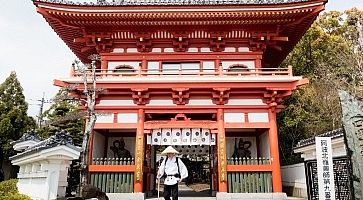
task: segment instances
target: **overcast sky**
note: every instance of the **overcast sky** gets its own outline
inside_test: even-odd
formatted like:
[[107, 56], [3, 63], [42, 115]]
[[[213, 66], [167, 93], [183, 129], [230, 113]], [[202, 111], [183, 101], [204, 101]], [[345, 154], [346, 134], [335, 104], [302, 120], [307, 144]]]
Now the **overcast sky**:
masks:
[[[26, 99], [29, 104], [29, 109], [28, 113], [33, 116], [37, 115], [39, 111], [38, 101], [35, 101], [41, 99], [44, 91], [46, 99], [51, 99], [59, 89], [52, 84], [55, 78], [67, 77], [69, 74], [69, 70], [72, 62], [76, 57], [50, 27], [45, 21], [40, 14], [36, 13], [35, 8], [31, 0], [5, 0], [1, 2], [0, 11], [0, 84], [4, 81], [11, 71], [16, 71], [18, 78], [22, 85]], [[363, 10], [363, 0], [331, 0], [327, 3], [326, 10], [338, 10], [342, 11], [353, 7], [357, 7]]]

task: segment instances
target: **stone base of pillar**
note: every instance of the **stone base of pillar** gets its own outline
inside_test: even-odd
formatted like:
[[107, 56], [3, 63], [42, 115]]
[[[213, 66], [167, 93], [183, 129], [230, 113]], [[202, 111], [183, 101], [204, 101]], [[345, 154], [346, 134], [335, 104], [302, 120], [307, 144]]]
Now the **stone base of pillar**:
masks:
[[121, 200], [119, 199], [126, 200], [144, 200], [145, 198], [145, 193], [107, 193], [107, 198], [108, 196], [109, 200]]
[[287, 197], [286, 193], [226, 193], [218, 192], [216, 196], [216, 200], [287, 200]]

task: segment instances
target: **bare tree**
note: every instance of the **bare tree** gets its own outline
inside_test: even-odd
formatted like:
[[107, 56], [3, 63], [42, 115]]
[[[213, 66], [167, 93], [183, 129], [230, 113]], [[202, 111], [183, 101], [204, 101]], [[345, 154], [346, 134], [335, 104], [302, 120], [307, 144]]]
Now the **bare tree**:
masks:
[[[89, 66], [85, 65], [80, 65], [79, 61], [74, 63], [77, 65], [77, 71], [81, 73], [83, 80], [84, 89], [83, 92], [85, 96], [84, 100], [86, 111], [86, 125], [84, 131], [82, 146], [81, 159], [81, 172], [80, 176], [81, 190], [82, 194], [82, 186], [88, 183], [88, 172], [89, 154], [88, 156], [89, 150], [89, 141], [92, 136], [97, 116], [95, 111], [96, 95], [98, 91], [97, 90], [96, 81], [97, 83], [96, 76], [96, 63], [99, 59], [99, 55], [90, 55], [92, 62]], [[90, 70], [88, 69], [90, 66]]]

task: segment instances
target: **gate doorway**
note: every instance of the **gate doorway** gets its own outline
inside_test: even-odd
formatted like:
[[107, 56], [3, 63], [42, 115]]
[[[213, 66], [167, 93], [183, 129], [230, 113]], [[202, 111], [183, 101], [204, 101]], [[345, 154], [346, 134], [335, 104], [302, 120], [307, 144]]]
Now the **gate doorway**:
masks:
[[[187, 146], [182, 145], [178, 146], [172, 146], [181, 153], [178, 156], [183, 162], [186, 166], [188, 170], [188, 177], [179, 184], [179, 197], [209, 197], [214, 195], [216, 193], [213, 190], [216, 180], [216, 175], [214, 175], [217, 171], [216, 159], [214, 153], [216, 150], [214, 146], [204, 146], [189, 145]], [[161, 152], [168, 146], [155, 146], [155, 158], [156, 158], [154, 175], [156, 176], [159, 167], [165, 158], [165, 156], [160, 156]], [[160, 196], [162, 196], [163, 188], [163, 178], [160, 185]], [[155, 187], [154, 198], [157, 194], [157, 182], [155, 182]]]
[[[170, 116], [173, 114], [168, 114], [150, 115], [149, 120], [145, 122], [145, 129], [149, 130], [146, 140], [146, 158], [152, 160], [150, 165], [150, 183], [145, 187], [151, 189], [152, 192], [146, 192], [152, 196], [157, 195], [157, 187], [156, 176], [160, 163], [166, 158], [160, 154], [167, 146], [173, 146], [179, 153], [179, 157], [187, 167], [189, 176], [179, 184], [179, 191], [180, 197], [206, 197], [214, 195], [217, 188], [217, 159], [216, 138], [216, 121], [213, 120], [215, 116], [213, 113], [204, 113], [202, 114], [174, 114], [174, 118]], [[163, 180], [161, 180], [161, 187], [161, 191], [163, 187]]]

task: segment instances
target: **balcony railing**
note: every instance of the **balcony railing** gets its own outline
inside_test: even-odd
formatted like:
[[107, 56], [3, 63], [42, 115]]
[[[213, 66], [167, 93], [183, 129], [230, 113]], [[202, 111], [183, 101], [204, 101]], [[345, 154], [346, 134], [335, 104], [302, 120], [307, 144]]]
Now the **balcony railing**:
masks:
[[[289, 77], [293, 76], [292, 72], [292, 68], [291, 66], [287, 68], [260, 68], [238, 69], [228, 69], [221, 71], [217, 71], [213, 69], [208, 69], [198, 70], [194, 69], [176, 70], [170, 70], [166, 69], [162, 70], [154, 69], [124, 69], [110, 70], [96, 69], [96, 76], [102, 78], [133, 77], [166, 77], [168, 76], [173, 77], [177, 76], [182, 77], [205, 76], [230, 77], [234, 77], [238, 76], [243, 77], [264, 77], [268, 76], [279, 77]], [[72, 77], [79, 77], [83, 76], [83, 72], [72, 69], [71, 74]], [[91, 74], [91, 70], [86, 70], [85, 74], [86, 73]]]
[[95, 0], [88, 2], [81, 2], [74, 0], [37, 0], [42, 2], [72, 5], [98, 6], [113, 6], [136, 5], [227, 5], [256, 4], [278, 4], [289, 3], [304, 2], [309, 0], [205, 0], [201, 1], [195, 0], [142, 0], [138, 1], [126, 0]]

